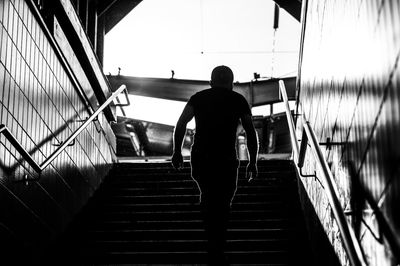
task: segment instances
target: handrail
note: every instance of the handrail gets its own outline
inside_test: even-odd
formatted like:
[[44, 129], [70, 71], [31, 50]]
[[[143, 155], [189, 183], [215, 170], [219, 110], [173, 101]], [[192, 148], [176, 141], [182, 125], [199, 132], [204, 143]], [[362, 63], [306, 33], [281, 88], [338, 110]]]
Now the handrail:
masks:
[[[303, 133], [301, 149], [307, 149], [307, 145], [303, 142], [309, 141], [311, 148], [320, 168], [320, 169], [323, 174], [323, 179], [325, 191], [341, 234], [343, 243], [351, 265], [358, 266], [363, 266], [367, 265], [366, 263], [359, 243], [354, 232], [347, 222], [344, 212], [338, 197], [338, 194], [332, 174], [320, 148], [318, 141], [313, 130], [306, 119], [303, 114], [301, 121], [303, 126]], [[299, 154], [303, 156], [305, 155], [305, 151], [301, 150], [299, 152], [299, 148], [295, 132], [295, 128], [293, 119], [291, 115], [284, 82], [280, 79], [279, 85], [282, 96], [285, 103], [287, 117], [295, 159], [296, 165], [301, 170], [302, 165], [297, 164], [305, 158], [299, 158]]]
[[126, 91], [126, 85], [121, 85], [88, 119], [65, 141], [63, 141], [61, 145], [47, 158], [40, 164], [35, 161], [32, 157], [23, 147], [9, 129], [4, 124], [0, 125], [0, 134], [3, 133], [4, 135], [18, 151], [34, 170], [39, 173], [43, 171], [65, 148], [69, 146], [82, 131], [85, 130], [88, 125], [113, 101], [121, 92]]
[[299, 148], [296, 136], [294, 122], [291, 113], [289, 103], [285, 86], [283, 80], [279, 80], [280, 94], [282, 97], [283, 101], [285, 105], [285, 112], [287, 117], [287, 121], [290, 133], [290, 137], [294, 155], [294, 159], [297, 161], [299, 158]]

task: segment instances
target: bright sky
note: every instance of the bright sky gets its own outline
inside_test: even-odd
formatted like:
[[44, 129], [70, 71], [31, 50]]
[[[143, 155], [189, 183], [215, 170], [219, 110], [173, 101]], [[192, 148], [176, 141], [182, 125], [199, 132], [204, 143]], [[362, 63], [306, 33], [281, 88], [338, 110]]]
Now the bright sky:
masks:
[[[271, 0], [144, 0], [107, 34], [105, 40], [105, 46], [104, 69], [105, 73], [117, 74], [120, 66], [122, 75], [141, 77], [151, 77], [170, 78], [172, 69], [177, 79], [209, 80], [211, 71], [217, 65], [226, 65], [232, 68], [235, 75], [235, 81], [248, 82], [253, 78], [253, 73], [257, 72], [263, 77], [273, 77], [296, 76], [300, 31], [300, 23], [293, 18], [285, 10], [280, 9], [279, 27], [274, 36], [273, 22], [274, 4]], [[168, 106], [175, 105], [180, 107], [166, 107], [169, 118], [161, 118], [160, 113], [154, 113], [154, 106], [160, 104], [159, 100], [145, 98], [134, 96], [132, 100], [134, 107], [126, 109], [128, 116], [135, 118], [158, 122], [165, 121], [166, 125], [175, 123], [184, 105], [168, 102]]]

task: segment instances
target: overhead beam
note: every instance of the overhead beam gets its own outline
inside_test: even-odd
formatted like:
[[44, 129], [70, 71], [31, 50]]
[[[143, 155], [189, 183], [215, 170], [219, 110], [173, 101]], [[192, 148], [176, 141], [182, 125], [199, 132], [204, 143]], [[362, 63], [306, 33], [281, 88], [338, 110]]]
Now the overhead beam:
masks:
[[276, 4], [278, 4], [280, 8], [282, 8], [288, 12], [291, 15], [298, 21], [300, 22], [301, 14], [301, 0], [274, 0]]
[[[117, 89], [120, 85], [124, 84], [127, 86], [129, 94], [142, 96], [159, 98], [186, 102], [194, 94], [199, 91], [209, 88], [210, 86], [208, 81], [207, 81], [172, 79], [150, 78], [142, 78], [118, 75], [116, 76], [108, 76], [109, 81], [113, 90]], [[271, 79], [269, 80], [265, 80], [253, 82], [239, 83], [234, 83], [234, 91], [236, 91], [244, 96], [251, 106], [256, 106], [280, 102], [279, 88], [278, 79]], [[290, 78], [283, 78], [288, 92], [288, 96], [289, 100], [295, 100], [296, 93], [295, 88], [296, 80], [295, 76]]]
[[99, 15], [105, 19], [105, 32], [106, 34], [116, 25], [130, 12], [143, 0], [116, 0], [118, 1], [111, 0], [113, 1], [109, 1], [105, 2], [108, 4], [100, 4], [103, 6], [98, 6], [102, 9], [99, 13]]
[[117, 1], [118, 3], [118, 0], [103, 0], [98, 3], [98, 14], [99, 16], [103, 16]]
[[159, 98], [171, 100], [182, 101], [187, 101], [195, 93], [209, 87], [209, 82], [205, 81], [184, 80], [176, 79], [147, 78], [142, 78], [127, 76], [117, 75], [119, 76], [108, 76], [109, 81], [111, 85], [112, 90], [118, 86], [118, 84], [124, 84], [127, 86], [129, 94], [142, 96]]

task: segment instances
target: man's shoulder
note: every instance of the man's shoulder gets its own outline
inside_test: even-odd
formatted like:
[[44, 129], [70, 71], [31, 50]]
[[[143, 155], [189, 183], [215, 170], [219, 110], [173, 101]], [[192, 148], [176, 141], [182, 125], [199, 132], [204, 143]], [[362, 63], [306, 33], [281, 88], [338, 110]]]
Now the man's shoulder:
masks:
[[232, 89], [232, 93], [237, 97], [244, 98], [244, 96], [238, 92], [233, 90]]
[[211, 92], [211, 88], [207, 88], [209, 89], [206, 89], [199, 91], [192, 95], [192, 97], [201, 97], [201, 96], [209, 94]]
[[246, 98], [241, 94], [235, 91], [232, 91], [233, 94], [236, 99], [241, 100], [245, 100], [246, 102]]
[[204, 89], [206, 90], [202, 90], [195, 93], [191, 96], [188, 103], [193, 105], [194, 104], [203, 98], [204, 98], [204, 95], [208, 93], [206, 92], [210, 89]]
[[245, 101], [247, 102], [245, 97], [241, 94], [235, 91], [231, 90], [227, 90], [223, 91], [217, 89], [209, 88], [200, 91], [194, 94], [191, 98], [196, 100], [200, 100], [202, 99], [206, 100], [210, 98], [221, 98], [221, 97], [228, 101]]

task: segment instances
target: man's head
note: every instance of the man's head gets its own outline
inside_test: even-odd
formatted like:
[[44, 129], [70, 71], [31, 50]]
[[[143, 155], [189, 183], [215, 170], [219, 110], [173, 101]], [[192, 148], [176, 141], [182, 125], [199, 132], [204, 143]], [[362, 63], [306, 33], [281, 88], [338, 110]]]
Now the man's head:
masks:
[[223, 66], [218, 66], [214, 68], [211, 75], [211, 79], [210, 83], [212, 87], [224, 88], [229, 89], [233, 89], [233, 84], [234, 76], [232, 71], [229, 67], [225, 66], [221, 65]]

